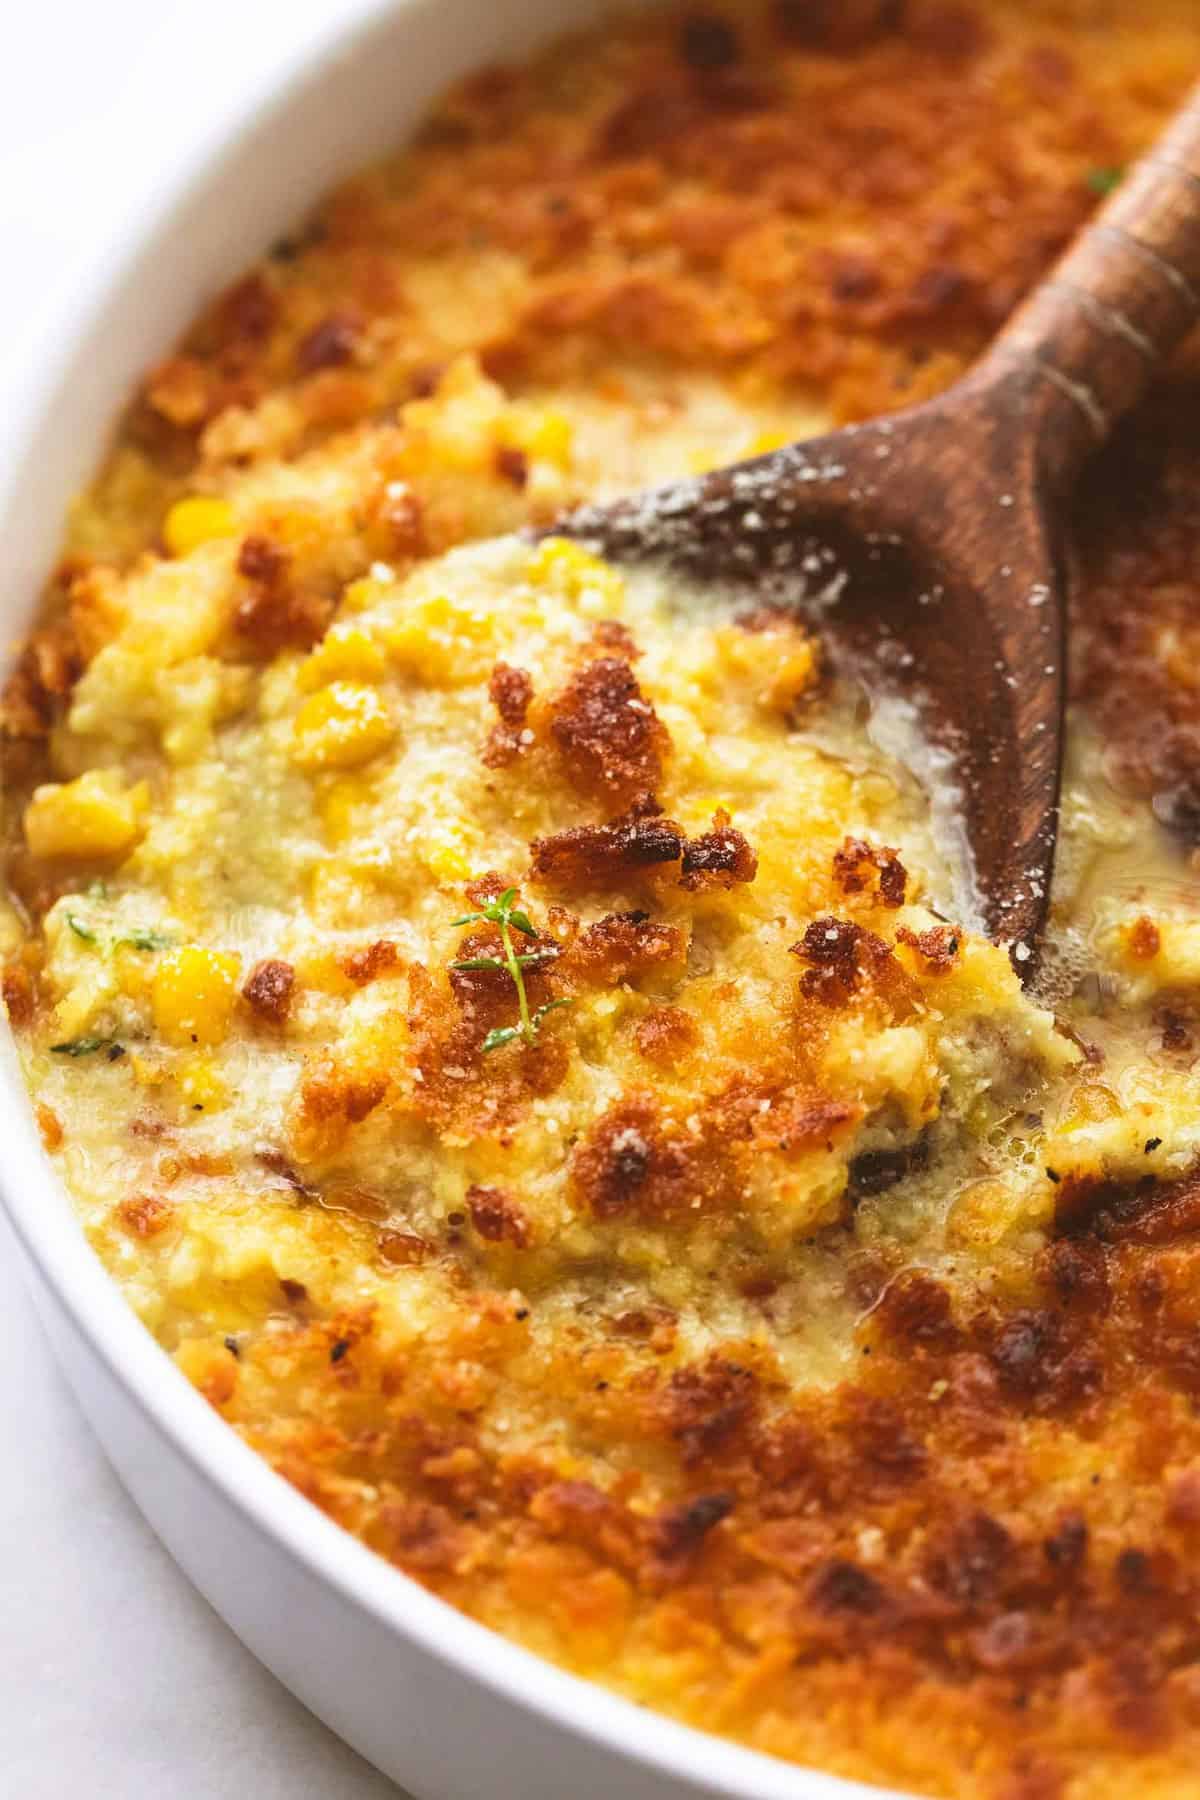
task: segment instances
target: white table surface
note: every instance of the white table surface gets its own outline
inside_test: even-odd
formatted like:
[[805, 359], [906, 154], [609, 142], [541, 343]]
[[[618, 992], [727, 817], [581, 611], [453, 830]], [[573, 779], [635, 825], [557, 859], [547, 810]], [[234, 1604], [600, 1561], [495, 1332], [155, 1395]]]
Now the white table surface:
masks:
[[[22, 1800], [333, 1800], [403, 1800], [396, 1789], [336, 1740], [254, 1661], [181, 1575], [117, 1483], [56, 1369], [22, 1287], [7, 1226], [0, 1222], [0, 1446], [0, 1794]], [[317, 3], [328, 20], [339, 0], [33, 0], [5, 15], [3, 64], [0, 68], [0, 243], [12, 246], [5, 224], [20, 215], [33, 256], [0, 253], [0, 393], [5, 349], [20, 353], [21, 327], [44, 284], [60, 276], [65, 250], [54, 248], [66, 195], [79, 217], [75, 246], [104, 226], [104, 183], [97, 174], [135, 146], [161, 68], [189, 70], [181, 107], [203, 107], [206, 83], [221, 79], [222, 47], [237, 41], [247, 12], [286, 31], [300, 30]]]

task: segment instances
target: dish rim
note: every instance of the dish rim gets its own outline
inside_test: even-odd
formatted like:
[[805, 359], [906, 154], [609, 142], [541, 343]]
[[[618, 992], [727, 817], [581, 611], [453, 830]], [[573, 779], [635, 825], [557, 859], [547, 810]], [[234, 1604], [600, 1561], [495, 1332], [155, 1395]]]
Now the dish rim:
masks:
[[[571, 1674], [457, 1610], [372, 1551], [298, 1492], [214, 1412], [142, 1323], [90, 1245], [41, 1143], [7, 1023], [0, 1034], [0, 1125], [6, 1148], [0, 1163], [0, 1203], [25, 1254], [89, 1350], [177, 1454], [245, 1520], [340, 1598], [436, 1661], [522, 1710], [700, 1793], [742, 1800], [902, 1800], [899, 1790], [880, 1789], [770, 1756], [650, 1710], [582, 1676]], [[287, 113], [309, 82], [320, 81], [403, 14], [429, 11], [437, 0], [345, 0], [337, 13], [241, 82], [218, 116], [184, 142], [169, 142], [134, 216], [128, 203], [102, 252], [63, 269], [19, 366], [3, 371], [5, 406], [0, 411], [0, 530], [13, 502], [15, 471], [80, 363], [97, 327], [188, 203], [220, 185], [222, 165], [254, 131]], [[32, 622], [45, 570], [17, 572], [18, 596], [2, 604], [18, 631]], [[83, 462], [90, 469], [103, 453], [103, 437], [92, 435]], [[536, 0], [517, 13], [523, 25], [538, 12]], [[61, 535], [62, 515], [52, 520], [52, 542]]]

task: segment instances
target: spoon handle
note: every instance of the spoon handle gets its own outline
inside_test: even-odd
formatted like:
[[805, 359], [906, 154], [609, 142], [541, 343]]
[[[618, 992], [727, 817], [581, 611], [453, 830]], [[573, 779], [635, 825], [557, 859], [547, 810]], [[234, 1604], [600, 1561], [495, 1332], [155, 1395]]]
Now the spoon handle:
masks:
[[1200, 317], [1200, 91], [1196, 88], [1153, 149], [1133, 166], [1093, 221], [1077, 237], [1050, 274], [1005, 326], [978, 372], [982, 381], [1004, 384], [1015, 375], [1032, 408], [1036, 450], [1042, 474], [1060, 495], [1068, 490], [1087, 457], [1143, 394], [1157, 370]]

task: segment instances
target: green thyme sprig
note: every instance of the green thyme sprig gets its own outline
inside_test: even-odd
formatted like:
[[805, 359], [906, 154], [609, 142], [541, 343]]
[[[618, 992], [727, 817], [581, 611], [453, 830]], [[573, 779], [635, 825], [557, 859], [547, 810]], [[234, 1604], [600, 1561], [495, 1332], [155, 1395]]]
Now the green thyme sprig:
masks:
[[490, 956], [456, 960], [450, 967], [460, 970], [497, 970], [506, 972], [513, 981], [518, 1001], [519, 1021], [516, 1025], [491, 1029], [483, 1040], [482, 1048], [485, 1054], [519, 1038], [531, 1046], [536, 1043], [541, 1022], [550, 1011], [572, 1004], [570, 998], [559, 998], [543, 1004], [531, 1012], [525, 984], [525, 970], [554, 960], [558, 950], [550, 948], [518, 953], [511, 934], [514, 930], [529, 938], [536, 938], [537, 932], [524, 912], [516, 907], [517, 889], [509, 888], [481, 911], [467, 914], [450, 922], [456, 927], [479, 923], [491, 923], [499, 927], [503, 953], [501, 957]]

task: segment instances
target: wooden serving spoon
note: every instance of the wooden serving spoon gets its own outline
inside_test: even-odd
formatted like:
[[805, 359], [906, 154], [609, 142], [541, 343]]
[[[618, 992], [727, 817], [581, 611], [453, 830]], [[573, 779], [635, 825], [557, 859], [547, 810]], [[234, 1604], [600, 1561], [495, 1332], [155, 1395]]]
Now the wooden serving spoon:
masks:
[[925, 739], [951, 752], [983, 921], [1028, 978], [1047, 911], [1057, 827], [1064, 697], [1063, 525], [1066, 500], [1085, 461], [1144, 392], [1153, 374], [1200, 316], [1200, 88], [1151, 152], [1139, 161], [970, 373], [933, 402], [609, 505], [576, 510], [554, 526], [617, 561], [660, 559], [704, 578], [750, 585], [760, 594], [801, 600], [822, 591], [821, 631], [837, 662], [916, 700]]

